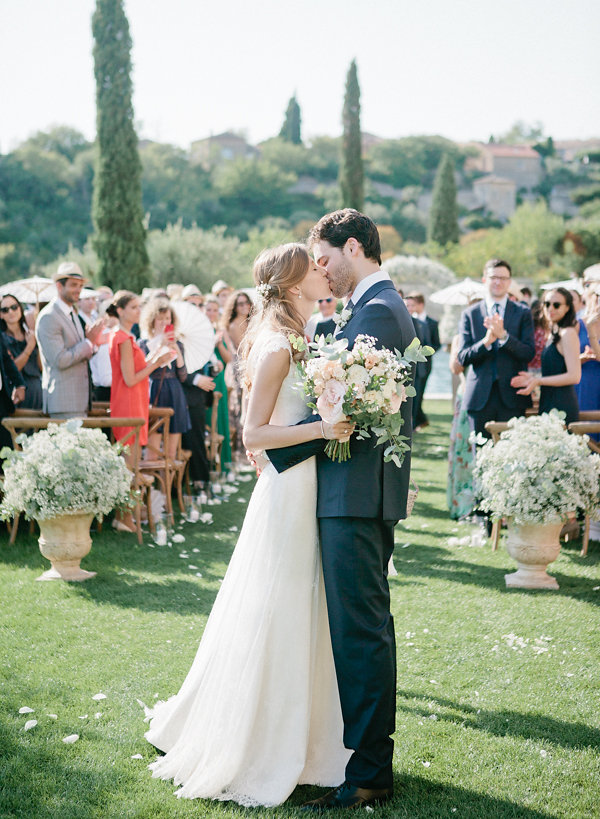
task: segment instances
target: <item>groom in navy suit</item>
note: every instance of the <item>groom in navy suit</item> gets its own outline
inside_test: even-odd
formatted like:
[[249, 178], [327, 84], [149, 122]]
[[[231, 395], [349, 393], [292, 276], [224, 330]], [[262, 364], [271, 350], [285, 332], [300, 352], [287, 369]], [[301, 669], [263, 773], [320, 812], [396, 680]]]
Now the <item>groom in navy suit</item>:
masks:
[[[393, 792], [392, 762], [396, 704], [396, 674], [395, 639], [386, 569], [394, 547], [394, 524], [405, 518], [410, 470], [410, 452], [400, 468], [383, 460], [384, 446], [375, 446], [373, 437], [359, 442], [354, 438], [350, 440], [351, 458], [340, 464], [332, 461], [323, 454], [325, 440], [267, 452], [278, 472], [318, 452], [318, 516], [330, 630], [344, 724], [344, 745], [354, 751], [346, 768], [346, 782], [303, 808], [307, 810], [360, 807], [389, 799]], [[376, 225], [367, 217], [352, 208], [325, 215], [311, 231], [309, 242], [316, 262], [326, 269], [331, 291], [337, 299], [352, 294], [347, 306], [352, 314], [336, 337], [348, 339], [350, 350], [358, 334], [374, 336], [378, 346], [404, 351], [415, 336], [412, 319], [388, 275], [381, 270], [380, 242]], [[403, 434], [411, 439], [411, 398], [402, 405]]]

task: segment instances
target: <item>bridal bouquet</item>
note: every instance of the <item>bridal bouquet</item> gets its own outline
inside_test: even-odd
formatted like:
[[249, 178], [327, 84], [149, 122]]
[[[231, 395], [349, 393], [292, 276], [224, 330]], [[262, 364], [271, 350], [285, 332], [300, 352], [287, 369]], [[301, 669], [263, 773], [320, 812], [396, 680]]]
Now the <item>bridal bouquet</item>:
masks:
[[[393, 461], [400, 468], [405, 452], [409, 450], [408, 439], [400, 434], [403, 421], [400, 412], [401, 404], [416, 393], [411, 383], [414, 363], [426, 361], [426, 356], [434, 353], [431, 347], [422, 347], [416, 337], [403, 354], [384, 348], [376, 349], [376, 339], [366, 335], [358, 335], [351, 352], [346, 339], [333, 340], [331, 336], [307, 343], [303, 338], [292, 336], [289, 340], [295, 349], [306, 352], [306, 358], [298, 364], [302, 388], [309, 398], [309, 406], [327, 422], [334, 424], [347, 415], [355, 423], [358, 441], [376, 435], [376, 444], [387, 444], [384, 453], [384, 461]], [[341, 462], [350, 458], [350, 442], [330, 440], [324, 452], [333, 460]]]

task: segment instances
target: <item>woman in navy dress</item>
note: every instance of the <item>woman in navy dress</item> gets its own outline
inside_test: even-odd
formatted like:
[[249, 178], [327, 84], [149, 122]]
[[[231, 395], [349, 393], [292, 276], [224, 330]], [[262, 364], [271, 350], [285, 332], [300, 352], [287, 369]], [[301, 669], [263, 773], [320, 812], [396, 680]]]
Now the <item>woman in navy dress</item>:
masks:
[[568, 289], [558, 287], [546, 293], [544, 303], [544, 312], [551, 328], [549, 340], [541, 355], [541, 376], [528, 372], [521, 372], [511, 380], [511, 385], [518, 388], [518, 394], [529, 395], [537, 385], [541, 386], [539, 409], [540, 414], [555, 409], [565, 412], [567, 424], [578, 420], [579, 410], [575, 387], [581, 379], [581, 366], [579, 348], [579, 338], [576, 328], [577, 324], [572, 295]]
[[[172, 408], [175, 414], [170, 418], [168, 458], [175, 459], [182, 433], [186, 432], [192, 427], [182, 384], [187, 376], [183, 355], [183, 345], [176, 340], [177, 330], [177, 317], [166, 298], [159, 297], [150, 300], [144, 308], [140, 322], [143, 339], [138, 343], [146, 356], [162, 347], [171, 349], [173, 353], [173, 360], [165, 366], [154, 370], [150, 375], [150, 404], [154, 407]], [[150, 434], [148, 442], [149, 446], [159, 450], [161, 436]]]
[[10, 294], [5, 294], [0, 301], [0, 326], [6, 348], [25, 381], [25, 398], [19, 407], [37, 410], [42, 409], [42, 402], [41, 369], [35, 334], [27, 325], [24, 314], [23, 306], [17, 298]]
[[[582, 364], [582, 377], [577, 389], [580, 411], [600, 411], [600, 345], [599, 341], [600, 329], [600, 282], [593, 287], [589, 289], [586, 298], [586, 310], [584, 316], [579, 322], [580, 356]], [[593, 435], [594, 440], [600, 440], [600, 435]]]

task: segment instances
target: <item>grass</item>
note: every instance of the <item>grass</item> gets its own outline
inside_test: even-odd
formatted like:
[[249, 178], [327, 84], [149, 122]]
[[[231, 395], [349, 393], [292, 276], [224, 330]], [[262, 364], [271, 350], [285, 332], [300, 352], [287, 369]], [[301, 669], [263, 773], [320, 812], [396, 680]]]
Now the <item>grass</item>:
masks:
[[[567, 545], [551, 568], [561, 587], [559, 592], [505, 590], [503, 575], [514, 567], [504, 548], [493, 554], [489, 547], [448, 546], [449, 537], [467, 537], [470, 528], [450, 521], [445, 508], [446, 450], [450, 419], [447, 402], [430, 402], [427, 407], [432, 423], [415, 441], [414, 475], [421, 490], [412, 518], [397, 527], [395, 562], [399, 575], [390, 579], [398, 649], [398, 681], [394, 800], [376, 811], [380, 817], [524, 817], [597, 817], [600, 813], [600, 713], [599, 704], [600, 546], [593, 542], [586, 560], [579, 557], [577, 545]], [[249, 813], [235, 805], [174, 799], [172, 784], [152, 779], [145, 767], [156, 755], [142, 737], [145, 728], [138, 698], [149, 704], [175, 692], [188, 670], [236, 538], [246, 507], [236, 499], [248, 496], [253, 483], [242, 483], [230, 503], [213, 507], [214, 525], [184, 525], [185, 543], [164, 547], [137, 546], [135, 537], [106, 530], [94, 536], [93, 549], [82, 564], [99, 575], [85, 584], [33, 582], [46, 566], [35, 539], [23, 530], [12, 548], [3, 532], [0, 541], [0, 688], [0, 816], [63, 819], [86, 817], [238, 817]], [[321, 792], [304, 786], [276, 810], [253, 809], [252, 816], [300, 817], [297, 805]], [[63, 736], [81, 734], [75, 745], [62, 744]], [[22, 729], [29, 717], [39, 721], [28, 733]], [[34, 714], [19, 715], [20, 706], [33, 707]], [[102, 702], [91, 699], [99, 691], [107, 696]]]

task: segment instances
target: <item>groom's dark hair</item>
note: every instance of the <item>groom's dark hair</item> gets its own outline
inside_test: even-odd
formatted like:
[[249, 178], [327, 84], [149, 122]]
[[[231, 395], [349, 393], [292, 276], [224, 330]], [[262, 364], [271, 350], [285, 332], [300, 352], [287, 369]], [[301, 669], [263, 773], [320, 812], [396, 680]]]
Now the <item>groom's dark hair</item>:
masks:
[[328, 242], [332, 247], [343, 248], [350, 237], [356, 239], [362, 247], [365, 257], [374, 260], [381, 266], [381, 251], [380, 240], [377, 228], [373, 221], [368, 217], [354, 209], [347, 208], [324, 215], [310, 231], [308, 239], [309, 248], [321, 240]]

